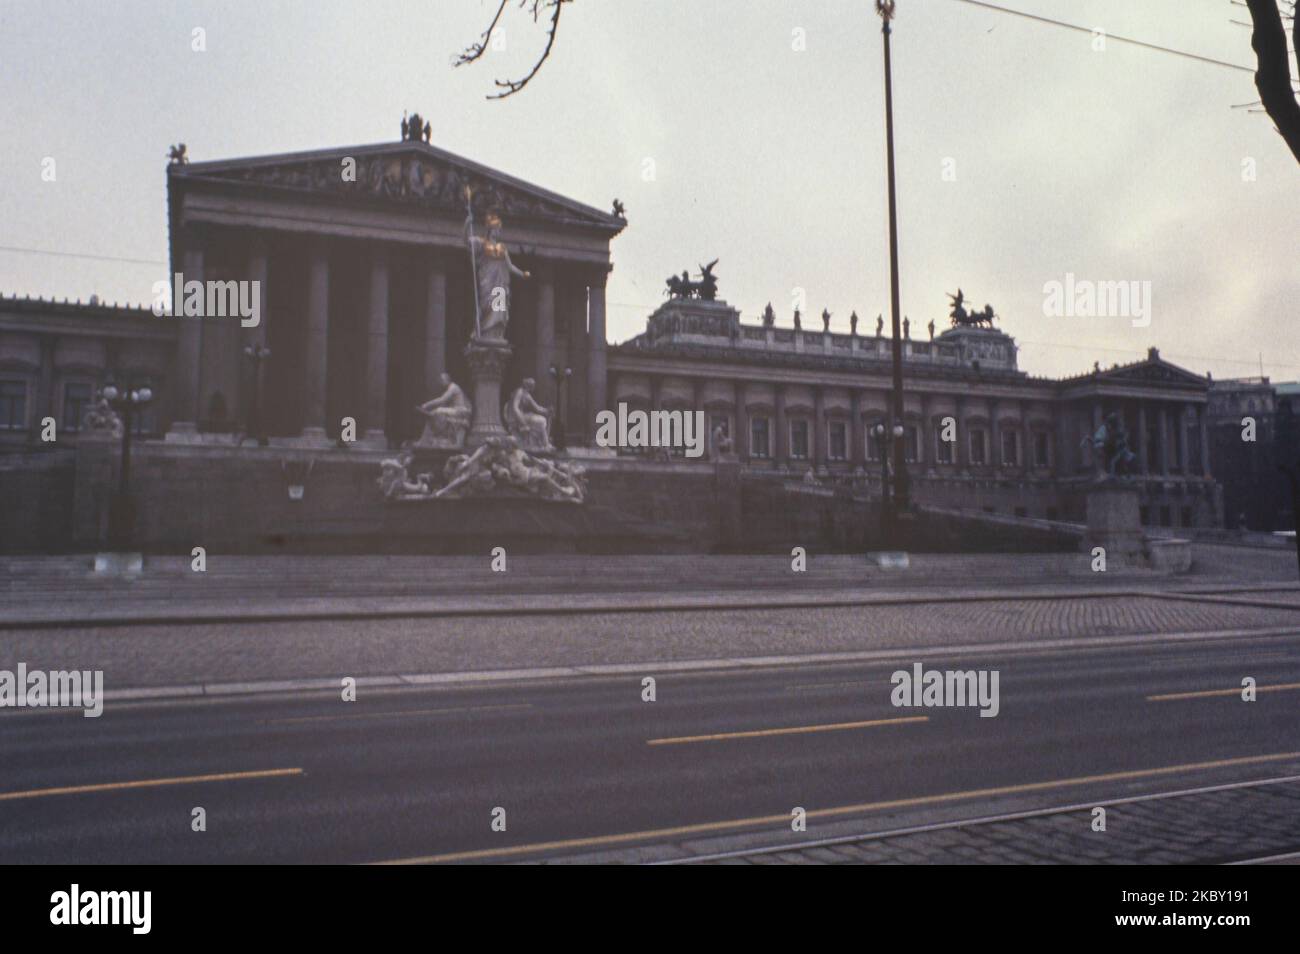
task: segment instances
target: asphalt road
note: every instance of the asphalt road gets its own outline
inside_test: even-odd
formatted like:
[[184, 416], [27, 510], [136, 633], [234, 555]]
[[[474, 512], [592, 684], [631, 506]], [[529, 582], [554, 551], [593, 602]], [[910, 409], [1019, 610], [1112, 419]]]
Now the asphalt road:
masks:
[[[710, 839], [798, 839], [918, 823], [1300, 773], [1300, 636], [1056, 652], [954, 650], [951, 659], [927, 657], [926, 668], [998, 669], [1000, 713], [983, 719], [975, 708], [894, 708], [889, 674], [912, 664], [903, 650], [897, 662], [686, 673], [656, 672], [656, 702], [643, 702], [641, 677], [563, 679], [480, 686], [361, 691], [355, 703], [319, 693], [109, 705], [98, 720], [67, 710], [0, 710], [0, 862], [365, 862], [403, 860], [533, 861], [609, 850], [645, 858], [664, 847]], [[1170, 829], [1194, 853], [1202, 834], [1184, 823]], [[788, 819], [795, 805], [808, 811], [808, 833], [792, 833]], [[1250, 675], [1262, 689], [1256, 702], [1240, 701], [1240, 681]], [[190, 830], [195, 807], [206, 811], [206, 832]], [[492, 831], [492, 812], [505, 808], [506, 831]], [[1280, 837], [1300, 851], [1300, 825]]]

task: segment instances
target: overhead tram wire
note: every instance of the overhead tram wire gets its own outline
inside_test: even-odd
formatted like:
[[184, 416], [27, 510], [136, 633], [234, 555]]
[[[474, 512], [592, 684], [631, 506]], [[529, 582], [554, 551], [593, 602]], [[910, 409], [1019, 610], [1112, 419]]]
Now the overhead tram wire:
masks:
[[148, 259], [62, 251], [27, 247], [0, 245], [0, 252], [39, 255], [134, 264], [153, 265], [167, 265], [167, 261], [163, 259]]
[[[1105, 36], [1107, 40], [1177, 56], [1212, 65], [1253, 74], [1256, 70], [1252, 67], [1221, 60], [1107, 32]], [[1001, 6], [981, 0], [956, 0], [962, 3], [1014, 16], [1087, 34], [1091, 36], [1097, 33], [1095, 29], [1023, 11]]]

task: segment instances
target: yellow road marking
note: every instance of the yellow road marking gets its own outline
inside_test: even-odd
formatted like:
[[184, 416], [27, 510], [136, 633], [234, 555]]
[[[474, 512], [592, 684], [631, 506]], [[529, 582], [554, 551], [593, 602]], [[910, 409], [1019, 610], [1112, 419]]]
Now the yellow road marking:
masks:
[[647, 739], [647, 745], [664, 745], [763, 737], [856, 729], [888, 725], [922, 722], [928, 721], [928, 716], [916, 716], [852, 722], [745, 731], [693, 736]]
[[[1147, 701], [1152, 702], [1167, 701], [1224, 696], [1239, 696], [1245, 687], [1237, 687], [1226, 689], [1197, 691], [1146, 696]], [[1266, 686], [1255, 686], [1255, 692], [1278, 691], [1300, 690], [1300, 683], [1291, 683]]]
[[263, 724], [285, 724], [348, 719], [375, 718], [408, 715], [423, 715], [526, 709], [532, 708], [532, 704], [503, 704], [501, 705], [396, 710], [387, 710], [379, 712], [363, 712], [347, 714], [295, 717], [265, 720]]
[[135, 789], [207, 782], [231, 781], [303, 775], [303, 768], [280, 769], [200, 775], [85, 785], [0, 793], [0, 801], [59, 795], [128, 790]]
[[[1300, 758], [1300, 751], [1169, 766], [1145, 770], [1136, 770], [919, 797], [810, 810], [805, 815], [809, 818], [827, 818], [875, 811], [946, 803], [977, 798], [1034, 792], [1057, 788], [1161, 776], [1183, 772], [1259, 764]], [[398, 859], [378, 863], [387, 865], [436, 863], [503, 858], [550, 850], [600, 847], [662, 838], [679, 837], [768, 825], [789, 825], [790, 814], [779, 814], [610, 835], [589, 837]]]

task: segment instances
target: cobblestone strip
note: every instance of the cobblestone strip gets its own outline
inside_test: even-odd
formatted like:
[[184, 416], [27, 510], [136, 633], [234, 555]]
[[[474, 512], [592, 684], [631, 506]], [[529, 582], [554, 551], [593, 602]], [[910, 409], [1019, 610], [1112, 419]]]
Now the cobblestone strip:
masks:
[[1097, 803], [1106, 807], [1106, 831], [1093, 831], [1091, 809], [1080, 808], [1006, 820], [973, 822], [921, 831], [832, 840], [803, 847], [764, 849], [675, 861], [671, 863], [830, 864], [1219, 864], [1300, 851], [1300, 782], [1294, 780], [1123, 803]]

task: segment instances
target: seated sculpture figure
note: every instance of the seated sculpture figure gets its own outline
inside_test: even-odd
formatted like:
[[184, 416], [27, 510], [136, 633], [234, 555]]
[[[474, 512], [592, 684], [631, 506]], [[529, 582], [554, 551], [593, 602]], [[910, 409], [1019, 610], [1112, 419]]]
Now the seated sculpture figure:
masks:
[[549, 437], [551, 411], [538, 403], [533, 396], [536, 381], [527, 377], [515, 391], [503, 409], [503, 422], [507, 430], [525, 450], [547, 452], [554, 450]]
[[413, 461], [411, 454], [402, 454], [397, 457], [383, 460], [381, 464], [381, 475], [377, 480], [383, 496], [390, 499], [417, 497], [427, 497], [432, 493], [431, 484], [431, 474], [420, 474], [413, 481], [407, 471]]
[[416, 407], [426, 418], [423, 434], [412, 446], [420, 448], [451, 448], [458, 449], [464, 446], [465, 437], [471, 423], [472, 407], [462, 389], [452, 381], [448, 373], [442, 373], [438, 378], [444, 389], [440, 395]]
[[120, 417], [101, 394], [97, 400], [87, 408], [83, 416], [82, 426], [86, 431], [107, 432], [115, 439], [122, 436], [123, 425]]
[[715, 457], [722, 458], [727, 458], [733, 456], [733, 444], [724, 425], [720, 424], [715, 427], [712, 435], [714, 452]]

